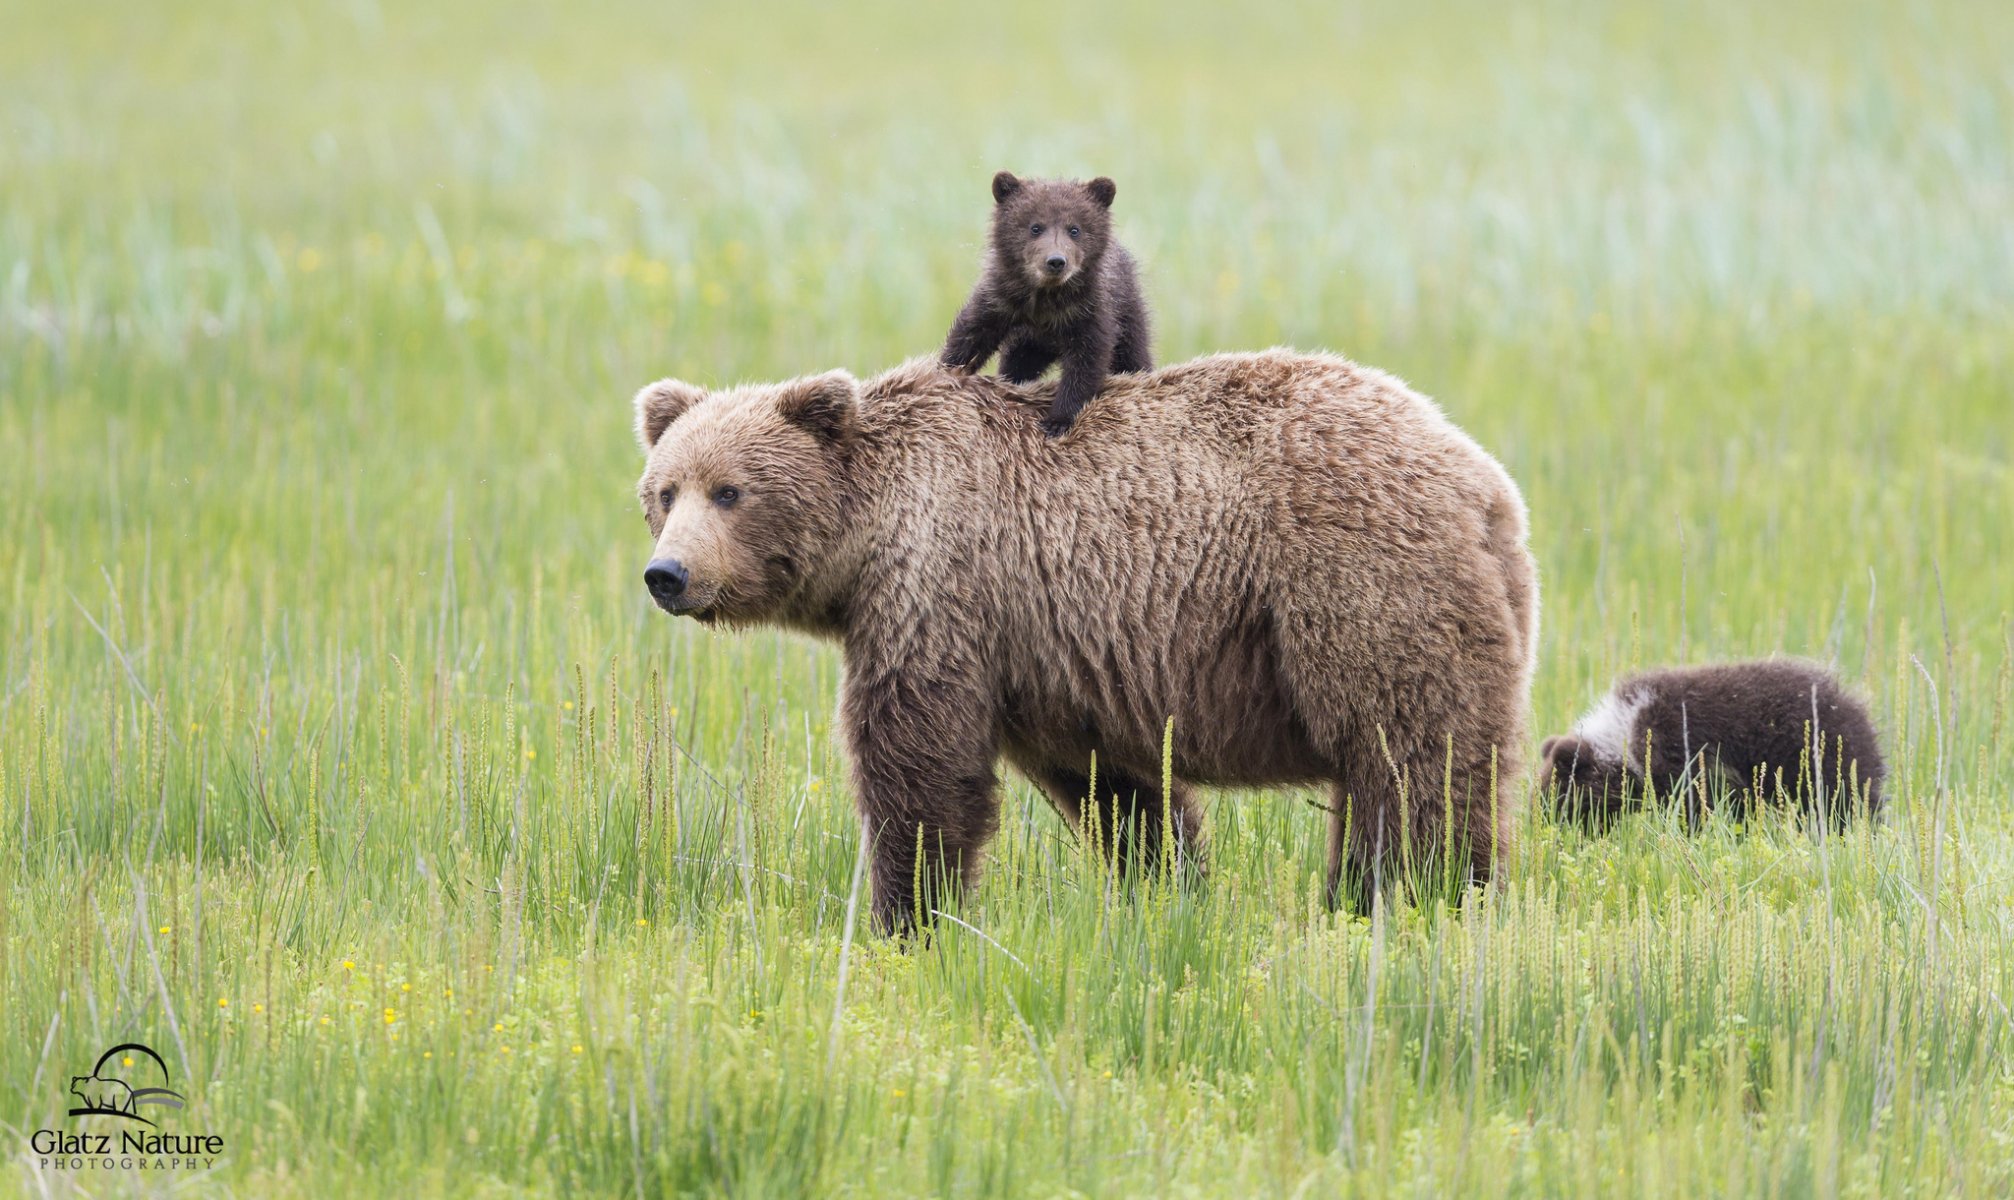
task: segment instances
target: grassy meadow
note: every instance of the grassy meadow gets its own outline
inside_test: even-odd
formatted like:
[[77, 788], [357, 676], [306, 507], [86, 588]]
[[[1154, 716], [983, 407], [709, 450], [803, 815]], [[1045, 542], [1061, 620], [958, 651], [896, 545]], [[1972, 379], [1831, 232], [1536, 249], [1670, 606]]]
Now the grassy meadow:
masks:
[[[0, 54], [0, 1194], [983, 1196], [2007, 1196], [2014, 1182], [2014, 220], [2014, 7], [1999, 3], [1274, 5], [704, 5], [68, 4], [12, 0]], [[906, 950], [848, 930], [859, 828], [834, 734], [837, 651], [774, 633], [715, 634], [649, 606], [628, 395], [659, 374], [718, 384], [844, 367], [864, 376], [936, 347], [976, 271], [993, 170], [1116, 177], [1118, 230], [1142, 261], [1162, 360], [1277, 344], [1332, 349], [1405, 376], [1501, 458], [1527, 495], [1545, 597], [1532, 746], [1631, 667], [1785, 651], [1830, 660], [1871, 699], [1894, 763], [1889, 817], [1821, 841], [1786, 822], [1633, 818], [1595, 838], [1528, 814], [1500, 882], [1457, 903], [1397, 904], [1373, 925], [1322, 912], [1323, 819], [1294, 791], [1211, 795], [1212, 877], [1192, 891], [1114, 882], [1018, 777], [986, 880], [928, 944]], [[213, 1168], [170, 1172], [41, 1165], [32, 1131], [73, 1127], [67, 1080], [124, 1041], [159, 1049], [190, 1105], [163, 1126], [227, 1139]]]

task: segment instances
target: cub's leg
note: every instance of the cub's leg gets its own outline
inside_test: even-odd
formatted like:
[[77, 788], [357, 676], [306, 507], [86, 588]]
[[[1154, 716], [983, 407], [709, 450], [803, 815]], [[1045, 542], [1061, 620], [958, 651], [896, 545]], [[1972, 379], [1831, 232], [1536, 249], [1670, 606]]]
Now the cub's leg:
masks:
[[1147, 311], [1138, 294], [1136, 282], [1129, 281], [1129, 285], [1114, 296], [1119, 305], [1118, 336], [1111, 359], [1110, 370], [1114, 374], [1144, 372], [1152, 369], [1151, 336]]
[[1062, 370], [1050, 413], [1041, 423], [1044, 432], [1053, 437], [1060, 437], [1070, 429], [1083, 406], [1098, 393], [1110, 371], [1116, 334], [1115, 322], [1099, 322], [1083, 334], [1062, 356]]
[[1009, 316], [983, 301], [981, 295], [975, 295], [961, 310], [954, 322], [940, 355], [940, 364], [950, 370], [970, 372], [978, 370], [994, 353], [1008, 333], [1011, 323]]
[[1039, 379], [1056, 360], [1057, 354], [1053, 347], [1037, 336], [1023, 330], [1010, 335], [1001, 350], [1000, 375], [1016, 385], [1023, 384]]

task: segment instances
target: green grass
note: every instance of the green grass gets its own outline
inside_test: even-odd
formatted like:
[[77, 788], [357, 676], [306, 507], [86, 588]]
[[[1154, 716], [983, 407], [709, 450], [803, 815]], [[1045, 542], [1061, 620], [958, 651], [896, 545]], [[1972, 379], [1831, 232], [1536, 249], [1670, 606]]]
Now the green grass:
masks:
[[[586, 15], [482, 6], [71, 6], [28, 0], [0, 40], [0, 1133], [6, 1190], [31, 1195], [167, 1190], [161, 1174], [42, 1171], [26, 1139], [67, 1119], [66, 1080], [122, 1040], [159, 1047], [192, 1102], [171, 1124], [228, 1139], [207, 1189], [233, 1194], [2004, 1195], [2014, 1188], [2014, 759], [2008, 752], [2014, 548], [2014, 10], [2003, 4], [1574, 5], [1308, 6], [613, 8]], [[1533, 743], [1631, 666], [1782, 651], [1830, 658], [1872, 698], [1897, 771], [1889, 820], [1820, 842], [1791, 827], [1635, 818], [1594, 839], [1529, 816], [1501, 883], [1455, 907], [1398, 905], [1376, 928], [1321, 912], [1322, 821], [1295, 793], [1212, 795], [1213, 876], [1194, 892], [1114, 886], [1018, 779], [987, 879], [929, 945], [906, 952], [846, 930], [859, 828], [833, 733], [837, 653], [774, 634], [713, 635], [647, 606], [627, 395], [665, 372], [709, 382], [881, 368], [936, 346], [975, 271], [992, 170], [1115, 176], [1121, 232], [1143, 259], [1164, 359], [1282, 342], [1334, 349], [1408, 377], [1500, 456], [1527, 494], [1546, 594]]]

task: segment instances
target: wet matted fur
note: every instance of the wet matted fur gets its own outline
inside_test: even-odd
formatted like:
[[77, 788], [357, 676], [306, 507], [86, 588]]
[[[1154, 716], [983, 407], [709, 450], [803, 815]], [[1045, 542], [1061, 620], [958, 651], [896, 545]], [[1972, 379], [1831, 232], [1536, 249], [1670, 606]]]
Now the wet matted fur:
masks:
[[861, 811], [873, 834], [874, 908], [882, 928], [901, 929], [973, 877], [997, 820], [996, 763], [1002, 756], [1037, 783], [1066, 817], [1082, 823], [1095, 751], [1101, 808], [1119, 796], [1120, 852], [1150, 862], [1162, 843], [1161, 761], [1164, 724], [1173, 717], [1174, 826], [1164, 835], [1193, 854], [1202, 840], [1193, 786], [1325, 783], [1333, 793], [1328, 898], [1362, 910], [1403, 849], [1423, 863], [1452, 843], [1479, 881], [1511, 839], [1537, 630], [1538, 592], [1521, 495], [1499, 464], [1401, 380], [1332, 356], [1276, 351], [1217, 355], [1109, 382], [1115, 400], [1081, 414], [1086, 436], [1050, 443], [1037, 426], [1054, 385], [1018, 388], [917, 360], [860, 385], [843, 373], [714, 392], [666, 380], [638, 394], [637, 428], [648, 457], [640, 489], [659, 564], [676, 563], [683, 590], [659, 604], [708, 621], [785, 626], [841, 642], [846, 666], [842, 717]]

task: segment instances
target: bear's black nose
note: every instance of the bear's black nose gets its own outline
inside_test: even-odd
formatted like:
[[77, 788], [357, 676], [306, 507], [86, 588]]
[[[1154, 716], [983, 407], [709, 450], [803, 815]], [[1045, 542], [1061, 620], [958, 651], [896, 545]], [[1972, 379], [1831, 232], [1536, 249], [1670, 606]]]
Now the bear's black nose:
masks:
[[1067, 264], [1065, 257], [1060, 254], [1053, 254], [1046, 259], [1046, 267], [1051, 273], [1060, 274], [1066, 268]]
[[654, 598], [661, 600], [675, 599], [685, 591], [689, 580], [689, 572], [678, 560], [666, 558], [654, 560], [649, 563], [644, 573], [644, 582]]

